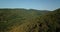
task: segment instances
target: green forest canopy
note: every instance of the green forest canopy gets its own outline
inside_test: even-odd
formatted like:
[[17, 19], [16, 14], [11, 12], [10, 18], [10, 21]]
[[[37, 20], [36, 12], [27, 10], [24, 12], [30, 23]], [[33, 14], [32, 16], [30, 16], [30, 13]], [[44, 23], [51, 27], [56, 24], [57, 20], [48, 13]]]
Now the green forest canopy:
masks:
[[31, 9], [30, 10], [22, 9], [0, 9], [0, 31], [3, 32], [59, 32], [60, 30], [60, 25], [59, 27], [60, 21], [60, 8], [58, 9], [57, 9], [53, 11], [44, 11]]

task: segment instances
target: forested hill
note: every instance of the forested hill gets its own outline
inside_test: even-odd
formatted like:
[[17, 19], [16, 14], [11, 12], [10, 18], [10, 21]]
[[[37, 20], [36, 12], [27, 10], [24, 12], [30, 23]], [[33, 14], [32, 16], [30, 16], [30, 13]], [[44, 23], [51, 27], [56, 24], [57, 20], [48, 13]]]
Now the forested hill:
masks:
[[40, 24], [38, 24], [39, 26], [39, 31], [42, 32], [42, 31], [45, 32], [60, 32], [60, 8], [58, 9], [57, 9], [51, 12], [44, 15], [40, 16], [38, 23]]
[[57, 9], [53, 11], [48, 11], [34, 10], [35, 9], [31, 10], [33, 9], [28, 10], [24, 9], [0, 9], [0, 31], [3, 32], [60, 32], [60, 8], [58, 9]]
[[50, 11], [44, 11], [32, 9], [0, 9], [0, 30], [1, 32], [5, 32], [8, 31], [17, 26], [19, 26], [25, 23], [29, 22], [33, 22], [35, 19], [36, 18], [39, 16], [40, 16], [49, 12]]

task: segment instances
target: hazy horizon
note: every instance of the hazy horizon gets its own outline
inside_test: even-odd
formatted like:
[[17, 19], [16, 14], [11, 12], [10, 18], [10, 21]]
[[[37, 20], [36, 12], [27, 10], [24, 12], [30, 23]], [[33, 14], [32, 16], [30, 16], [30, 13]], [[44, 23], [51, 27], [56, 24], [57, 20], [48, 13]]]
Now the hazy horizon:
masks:
[[0, 0], [0, 8], [22, 8], [27, 9], [31, 9], [44, 10], [54, 10], [58, 8], [60, 8], [60, 0]]

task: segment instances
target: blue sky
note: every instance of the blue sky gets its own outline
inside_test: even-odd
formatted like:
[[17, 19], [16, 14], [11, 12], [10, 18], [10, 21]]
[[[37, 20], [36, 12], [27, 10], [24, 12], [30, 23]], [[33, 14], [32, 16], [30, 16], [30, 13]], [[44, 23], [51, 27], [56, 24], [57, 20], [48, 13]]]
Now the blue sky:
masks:
[[53, 10], [59, 8], [60, 8], [60, 0], [0, 0], [0, 8], [24, 8], [29, 9], [33, 9], [46, 10]]

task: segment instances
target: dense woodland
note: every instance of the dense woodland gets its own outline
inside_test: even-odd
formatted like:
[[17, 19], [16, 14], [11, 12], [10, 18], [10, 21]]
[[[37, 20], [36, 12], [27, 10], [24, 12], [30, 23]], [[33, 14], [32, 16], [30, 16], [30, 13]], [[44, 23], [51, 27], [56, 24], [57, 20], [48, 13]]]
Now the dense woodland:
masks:
[[60, 8], [58, 9], [57, 9], [53, 11], [43, 10], [29, 9], [0, 9], [0, 32], [60, 32]]

